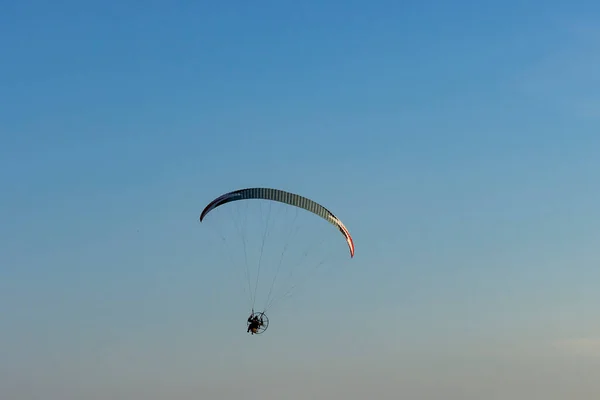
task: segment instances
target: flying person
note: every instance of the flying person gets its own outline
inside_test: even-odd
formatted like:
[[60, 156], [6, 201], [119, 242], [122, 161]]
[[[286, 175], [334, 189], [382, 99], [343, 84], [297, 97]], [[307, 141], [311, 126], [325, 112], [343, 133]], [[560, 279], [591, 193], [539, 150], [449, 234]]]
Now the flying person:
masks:
[[247, 332], [251, 333], [253, 335], [257, 333], [259, 328], [263, 325], [262, 319], [258, 317], [258, 316], [253, 313], [248, 317], [247, 323], [248, 321], [248, 327]]

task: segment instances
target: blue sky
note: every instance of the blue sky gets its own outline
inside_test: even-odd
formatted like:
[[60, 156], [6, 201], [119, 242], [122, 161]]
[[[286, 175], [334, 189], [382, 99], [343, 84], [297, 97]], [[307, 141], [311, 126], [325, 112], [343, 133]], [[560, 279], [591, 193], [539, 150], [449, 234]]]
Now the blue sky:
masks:
[[[13, 399], [198, 399], [354, 398], [491, 399], [519, 398], [592, 399], [600, 391], [599, 254], [600, 194], [600, 6], [595, 2], [430, 2], [355, 1], [253, 2], [106, 2], [98, 6], [74, 1], [55, 2], [0, 2], [0, 318], [0, 397]], [[269, 330], [259, 338], [244, 334], [247, 305], [235, 274], [215, 252], [205, 226], [196, 220], [207, 201], [226, 191], [248, 186], [270, 186], [301, 193], [330, 207], [348, 226], [356, 241], [356, 258], [337, 257], [330, 268], [272, 314]]]

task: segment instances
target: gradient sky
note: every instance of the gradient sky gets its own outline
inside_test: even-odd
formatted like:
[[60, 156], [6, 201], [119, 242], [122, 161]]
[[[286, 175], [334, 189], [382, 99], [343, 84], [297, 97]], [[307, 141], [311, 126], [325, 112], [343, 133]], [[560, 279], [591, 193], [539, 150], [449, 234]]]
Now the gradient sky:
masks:
[[[470, 2], [328, 1], [128, 2], [0, 1], [0, 398], [9, 400], [131, 400], [252, 399], [595, 400], [600, 396], [600, 7], [598, 1]], [[197, 219], [204, 204], [222, 192], [246, 186], [272, 186], [304, 194], [328, 206], [346, 222], [356, 241], [356, 258], [336, 260], [329, 270], [271, 315], [271, 327], [262, 337], [245, 334], [246, 304], [238, 283], [213, 253], [205, 228]]]

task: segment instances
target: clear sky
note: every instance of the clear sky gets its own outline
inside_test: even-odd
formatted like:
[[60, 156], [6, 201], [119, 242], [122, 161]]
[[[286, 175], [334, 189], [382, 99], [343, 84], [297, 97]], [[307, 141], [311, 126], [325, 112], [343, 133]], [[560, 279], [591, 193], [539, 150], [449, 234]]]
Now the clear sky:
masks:
[[[597, 399], [600, 391], [600, 6], [597, 1], [468, 2], [332, 1], [208, 1], [0, 2], [0, 398], [13, 400], [198, 399], [403, 399], [444, 400]], [[205, 204], [222, 192], [248, 186], [272, 186], [304, 194], [331, 208], [348, 226], [356, 242], [356, 257], [350, 261], [338, 231], [331, 227], [328, 242], [341, 254], [329, 268], [270, 314], [271, 324], [265, 335], [252, 337], [244, 332], [248, 308], [240, 282], [215, 249], [198, 217]]]

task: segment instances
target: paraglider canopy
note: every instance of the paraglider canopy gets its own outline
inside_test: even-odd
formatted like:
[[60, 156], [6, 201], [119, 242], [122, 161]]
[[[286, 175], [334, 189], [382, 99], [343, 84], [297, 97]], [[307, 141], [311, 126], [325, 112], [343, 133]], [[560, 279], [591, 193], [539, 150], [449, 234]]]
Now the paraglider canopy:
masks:
[[251, 199], [259, 199], [270, 200], [279, 202], [302, 208], [319, 216], [337, 227], [344, 236], [347, 242], [350, 252], [352, 258], [354, 255], [354, 242], [348, 230], [342, 222], [330, 211], [321, 205], [305, 197], [281, 190], [268, 188], [248, 188], [234, 191], [225, 194], [215, 199], [207, 205], [200, 215], [200, 222], [202, 222], [205, 216], [211, 211], [220, 206], [230, 202]]

